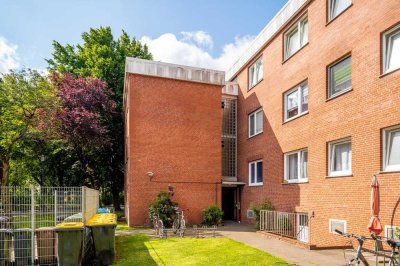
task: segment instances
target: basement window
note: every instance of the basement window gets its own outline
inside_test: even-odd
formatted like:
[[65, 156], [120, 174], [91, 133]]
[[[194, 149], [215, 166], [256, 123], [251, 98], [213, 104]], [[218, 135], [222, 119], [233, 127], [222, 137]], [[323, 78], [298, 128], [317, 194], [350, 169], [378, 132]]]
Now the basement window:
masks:
[[383, 55], [383, 73], [388, 73], [400, 68], [400, 24], [395, 27], [384, 33], [382, 42], [383, 52], [382, 57]]
[[252, 137], [259, 134], [263, 132], [263, 113], [262, 109], [261, 109], [249, 114], [248, 118], [249, 122], [248, 121], [249, 131], [249, 137]]
[[338, 230], [344, 233], [348, 232], [347, 231], [347, 222], [345, 220], [329, 219], [329, 232], [335, 234], [339, 234], [334, 231], [337, 230]]
[[400, 126], [396, 126], [386, 129], [384, 129], [382, 134], [383, 138], [383, 152], [382, 150], [383, 158], [383, 171], [400, 171]]
[[259, 186], [263, 185], [263, 164], [262, 160], [258, 160], [258, 161], [249, 162], [249, 186]]

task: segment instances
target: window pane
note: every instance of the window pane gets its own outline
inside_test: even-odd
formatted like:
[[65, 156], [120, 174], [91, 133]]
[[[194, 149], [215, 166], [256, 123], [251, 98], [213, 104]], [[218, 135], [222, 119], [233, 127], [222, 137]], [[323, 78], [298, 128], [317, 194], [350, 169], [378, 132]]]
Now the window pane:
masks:
[[260, 81], [262, 79], [263, 71], [263, 65], [262, 60], [259, 60], [256, 65], [257, 69], [256, 72], [257, 70], [257, 78], [256, 82]]
[[333, 159], [332, 166], [333, 166], [332, 170], [336, 172], [337, 171], [350, 171], [351, 169], [351, 142], [346, 142], [348, 143], [344, 143], [334, 144], [332, 149], [333, 155]]
[[287, 95], [287, 118], [290, 118], [296, 116], [298, 113], [298, 90], [295, 90], [295, 91]]
[[253, 114], [249, 116], [249, 128], [250, 136], [253, 136], [255, 133], [255, 118], [254, 114]]
[[255, 85], [256, 83], [256, 75], [255, 66], [252, 66], [250, 69], [250, 85], [251, 87]]
[[301, 31], [302, 33], [301, 46], [305, 45], [308, 41], [308, 20], [306, 19], [301, 22]]
[[300, 38], [298, 28], [296, 27], [292, 32], [288, 33], [287, 38], [287, 57], [295, 53], [300, 47]]
[[259, 183], [263, 182], [263, 175], [262, 162], [258, 162], [257, 165], [257, 183]]
[[400, 29], [399, 31], [388, 37], [387, 60], [387, 71], [391, 71], [400, 68]]
[[288, 167], [287, 172], [288, 170], [288, 174], [287, 176], [288, 180], [293, 180], [298, 179], [298, 153], [296, 153], [294, 154], [288, 155]]
[[335, 18], [338, 15], [344, 11], [347, 7], [351, 5], [352, 1], [350, 0], [331, 0], [331, 19]]
[[346, 59], [331, 67], [330, 68], [330, 81], [329, 96], [331, 96], [336, 94], [340, 92], [351, 88], [351, 57], [346, 58]]
[[262, 132], [263, 128], [263, 112], [261, 111], [257, 113], [256, 114], [256, 133], [258, 133]]
[[302, 151], [301, 154], [301, 178], [303, 179], [307, 179], [308, 177], [308, 152], [306, 151]]
[[250, 181], [251, 183], [255, 183], [255, 175], [256, 177], [255, 168], [255, 163], [251, 163], [250, 168], [251, 169], [250, 172]]
[[301, 99], [302, 109], [301, 107], [301, 112], [306, 112], [308, 109], [308, 84], [306, 84], [301, 87], [302, 92]]
[[388, 161], [388, 165], [400, 165], [400, 131], [394, 131], [390, 134], [389, 142]]

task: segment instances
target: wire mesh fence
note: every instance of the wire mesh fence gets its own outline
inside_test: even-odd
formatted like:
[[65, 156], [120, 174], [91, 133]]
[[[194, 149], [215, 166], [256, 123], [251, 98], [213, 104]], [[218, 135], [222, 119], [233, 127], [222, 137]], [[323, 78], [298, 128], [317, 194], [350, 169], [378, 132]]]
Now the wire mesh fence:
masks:
[[58, 224], [68, 222], [84, 222], [94, 215], [99, 206], [99, 195], [98, 191], [84, 187], [46, 187], [33, 186], [29, 187], [0, 187], [0, 266], [7, 265], [57, 265], [57, 238], [55, 227]]

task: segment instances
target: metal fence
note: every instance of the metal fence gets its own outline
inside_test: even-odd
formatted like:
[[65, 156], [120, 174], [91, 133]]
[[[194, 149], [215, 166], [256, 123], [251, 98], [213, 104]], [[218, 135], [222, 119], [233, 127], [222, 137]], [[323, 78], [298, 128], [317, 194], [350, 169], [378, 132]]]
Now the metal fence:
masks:
[[303, 242], [309, 242], [309, 215], [306, 213], [295, 213], [264, 210], [260, 210], [260, 230], [265, 231], [287, 237], [294, 238]]
[[99, 191], [83, 187], [48, 187], [33, 186], [29, 187], [0, 187], [0, 266], [7, 265], [57, 265], [57, 239], [55, 231], [55, 226], [60, 223], [65, 222], [84, 222], [94, 215], [99, 206]]

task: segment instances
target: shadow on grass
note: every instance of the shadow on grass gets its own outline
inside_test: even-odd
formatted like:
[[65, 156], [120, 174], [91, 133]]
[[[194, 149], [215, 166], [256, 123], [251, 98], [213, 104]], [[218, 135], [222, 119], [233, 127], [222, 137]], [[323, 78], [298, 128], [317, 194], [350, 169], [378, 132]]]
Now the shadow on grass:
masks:
[[122, 266], [141, 265], [152, 266], [158, 265], [153, 259], [149, 252], [148, 248], [144, 243], [149, 241], [149, 237], [145, 235], [138, 235], [134, 236], [126, 237], [120, 236], [116, 237], [116, 256], [117, 256], [115, 265]]

